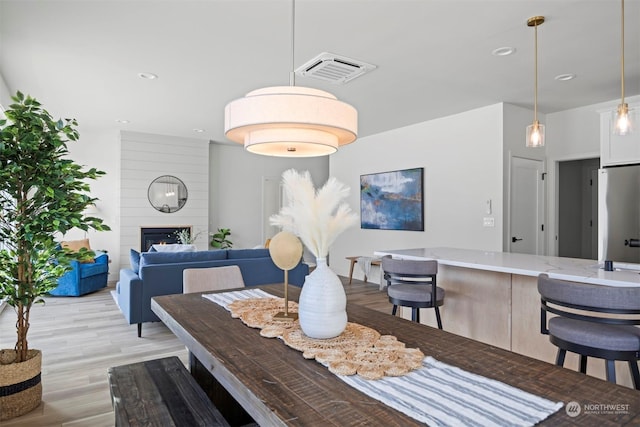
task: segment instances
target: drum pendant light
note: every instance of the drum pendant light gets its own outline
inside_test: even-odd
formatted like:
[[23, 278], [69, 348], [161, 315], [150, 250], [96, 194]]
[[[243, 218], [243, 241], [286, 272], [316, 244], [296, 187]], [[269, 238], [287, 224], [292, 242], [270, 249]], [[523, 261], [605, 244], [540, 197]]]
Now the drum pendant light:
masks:
[[256, 154], [285, 157], [310, 157], [328, 155], [337, 151], [338, 147], [355, 141], [357, 137], [357, 110], [349, 104], [340, 101], [330, 93], [317, 89], [295, 86], [294, 50], [295, 20], [295, 0], [292, 0], [291, 59], [290, 86], [281, 86], [262, 88], [247, 93], [245, 97], [230, 102], [225, 108], [225, 135], [234, 142], [244, 144], [245, 150]]
[[617, 135], [624, 136], [632, 132], [632, 124], [630, 120], [628, 104], [625, 101], [624, 85], [625, 81], [624, 69], [625, 65], [624, 56], [624, 20], [624, 0], [621, 0], [621, 102], [618, 106], [614, 119], [614, 127], [613, 132]]
[[540, 124], [537, 118], [537, 103], [538, 81], [538, 49], [537, 30], [538, 26], [543, 24], [546, 19], [542, 16], [535, 16], [527, 19], [527, 26], [535, 28], [535, 47], [534, 70], [534, 120], [531, 125], [527, 126], [526, 133], [526, 147], [540, 147], [544, 146], [545, 133], [545, 129], [544, 125]]

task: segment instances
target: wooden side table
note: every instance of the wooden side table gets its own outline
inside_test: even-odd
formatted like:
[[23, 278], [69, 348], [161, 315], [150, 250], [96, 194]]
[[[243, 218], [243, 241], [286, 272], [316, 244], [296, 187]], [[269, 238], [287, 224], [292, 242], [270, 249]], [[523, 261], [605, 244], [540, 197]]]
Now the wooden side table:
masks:
[[[358, 258], [360, 258], [360, 256], [347, 256], [346, 259], [351, 261], [350, 262], [349, 283], [350, 284], [352, 284], [352, 277], [355, 264], [358, 262]], [[372, 259], [371, 261], [371, 265], [374, 266], [380, 266], [381, 264], [381, 260], [379, 259]], [[368, 276], [364, 275], [364, 282], [367, 283], [367, 277]]]

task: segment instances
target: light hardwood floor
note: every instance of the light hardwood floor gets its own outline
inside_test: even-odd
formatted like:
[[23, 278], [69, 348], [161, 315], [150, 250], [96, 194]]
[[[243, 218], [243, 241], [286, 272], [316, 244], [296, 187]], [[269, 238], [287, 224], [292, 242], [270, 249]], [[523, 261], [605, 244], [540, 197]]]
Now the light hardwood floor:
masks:
[[[104, 290], [77, 298], [67, 297], [48, 297], [44, 306], [37, 306], [32, 309], [31, 330], [29, 334], [29, 347], [43, 350], [42, 380], [43, 384], [43, 403], [32, 412], [21, 417], [0, 423], [2, 427], [27, 426], [31, 427], [74, 426], [92, 427], [113, 426], [114, 417], [110, 399], [107, 373], [108, 367], [175, 355], [187, 364], [187, 353], [185, 348], [162, 323], [145, 323], [143, 327], [143, 338], [137, 338], [136, 326], [127, 324], [108, 291], [114, 288], [109, 287]], [[379, 291], [377, 284], [366, 284], [354, 278], [352, 285], [345, 284], [348, 300], [387, 313], [391, 311], [385, 292]], [[15, 341], [15, 315], [11, 307], [7, 307], [0, 315], [0, 348], [12, 348]], [[348, 283], [348, 279], [342, 276], [343, 283]]]

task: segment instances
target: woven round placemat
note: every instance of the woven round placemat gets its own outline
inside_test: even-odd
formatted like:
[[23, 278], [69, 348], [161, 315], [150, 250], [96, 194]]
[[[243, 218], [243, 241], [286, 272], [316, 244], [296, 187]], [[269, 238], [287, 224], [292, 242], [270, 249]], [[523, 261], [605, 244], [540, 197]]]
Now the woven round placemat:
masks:
[[[284, 312], [285, 306], [283, 298], [249, 298], [251, 299], [237, 300], [229, 304], [228, 308], [234, 318], [239, 318], [249, 327], [261, 329], [261, 335], [268, 338], [275, 338], [283, 335], [284, 331], [293, 327], [299, 324], [297, 320], [292, 321], [274, 320], [273, 316], [280, 312]], [[293, 313], [298, 313], [298, 303], [289, 300], [288, 308], [288, 312]]]
[[307, 358], [312, 358], [313, 353], [324, 350], [338, 350], [347, 351], [355, 348], [364, 347], [372, 347], [381, 335], [375, 330], [352, 322], [348, 322], [344, 331], [337, 337], [326, 339], [316, 339], [307, 337], [303, 332], [299, 326], [291, 328], [284, 333], [282, 337], [284, 342], [289, 346], [300, 351], [305, 352]]
[[[301, 329], [298, 321], [284, 321], [272, 319], [275, 314], [284, 310], [284, 298], [252, 298], [235, 301], [228, 306], [234, 318], [239, 318], [250, 327], [261, 329], [261, 335], [270, 338], [281, 337], [286, 345], [303, 353], [305, 359], [314, 359], [326, 366], [333, 373], [339, 375], [358, 375], [363, 378], [373, 380], [379, 379], [385, 376], [400, 376], [420, 367], [425, 355], [418, 348], [406, 348], [405, 344], [392, 335], [382, 335], [374, 329], [356, 323], [348, 322], [344, 332], [337, 337], [328, 339], [316, 339], [307, 337]], [[299, 306], [294, 302], [289, 302], [289, 312], [297, 312]]]

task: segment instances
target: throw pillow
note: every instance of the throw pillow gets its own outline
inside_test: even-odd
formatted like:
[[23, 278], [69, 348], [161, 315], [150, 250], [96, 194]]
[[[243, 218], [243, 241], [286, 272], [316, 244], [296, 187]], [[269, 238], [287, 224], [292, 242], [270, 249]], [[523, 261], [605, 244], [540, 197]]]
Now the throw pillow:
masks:
[[89, 242], [89, 239], [80, 239], [82, 240], [64, 241], [60, 242], [61, 247], [77, 253], [79, 252], [83, 252], [78, 260], [79, 262], [84, 264], [95, 263], [93, 250], [92, 252]]
[[87, 250], [91, 250], [90, 244], [89, 243], [89, 239], [83, 239], [81, 240], [67, 241], [63, 241], [60, 243], [63, 248], [66, 248], [74, 252], [78, 252], [82, 248], [86, 248]]
[[151, 247], [154, 251], [161, 252], [196, 252], [196, 246], [191, 244], [155, 244]]
[[136, 274], [139, 272], [140, 258], [140, 253], [134, 249], [130, 249], [130, 258], [131, 268]]

